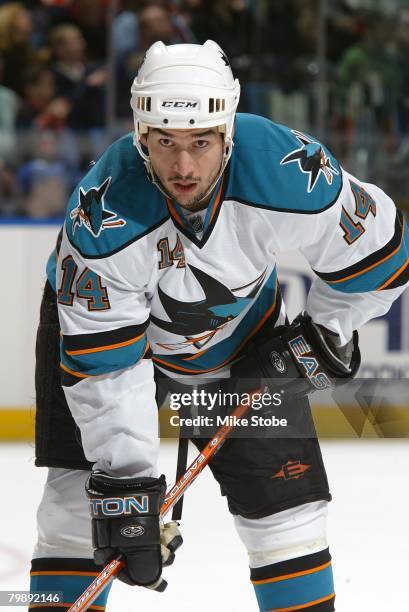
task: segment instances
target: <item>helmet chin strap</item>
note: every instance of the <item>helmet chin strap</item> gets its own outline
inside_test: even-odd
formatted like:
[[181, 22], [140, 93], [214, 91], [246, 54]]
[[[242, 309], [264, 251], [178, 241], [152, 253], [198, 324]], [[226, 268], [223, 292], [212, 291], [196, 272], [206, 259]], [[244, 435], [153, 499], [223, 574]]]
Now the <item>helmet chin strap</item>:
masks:
[[[230, 158], [231, 154], [231, 148], [233, 145], [233, 140], [227, 145], [225, 146], [225, 150], [219, 171], [216, 177], [210, 186], [205, 193], [198, 202], [202, 201], [211, 194], [224, 171]], [[150, 180], [159, 190], [165, 197], [170, 199], [174, 199], [172, 195], [165, 188], [156, 174], [151, 163], [150, 159], [145, 158], [144, 164], [147, 170], [148, 176]]]

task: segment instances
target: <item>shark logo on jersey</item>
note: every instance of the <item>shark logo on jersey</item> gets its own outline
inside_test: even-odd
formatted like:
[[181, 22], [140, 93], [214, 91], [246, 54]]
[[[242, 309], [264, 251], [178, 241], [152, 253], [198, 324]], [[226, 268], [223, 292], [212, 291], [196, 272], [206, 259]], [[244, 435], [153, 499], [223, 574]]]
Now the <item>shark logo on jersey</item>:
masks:
[[256, 295], [265, 280], [267, 268], [256, 279], [241, 287], [230, 289], [214, 278], [192, 265], [187, 266], [198, 282], [206, 298], [191, 302], [183, 302], [173, 298], [165, 293], [158, 284], [158, 296], [165, 311], [171, 321], [162, 320], [151, 314], [151, 322], [166, 331], [184, 336], [186, 341], [171, 344], [158, 344], [163, 348], [170, 350], [193, 347], [201, 349], [229, 322], [237, 317]]
[[117, 214], [105, 208], [104, 203], [104, 198], [112, 180], [112, 177], [108, 177], [99, 187], [91, 187], [87, 192], [80, 186], [79, 193], [79, 204], [70, 212], [70, 217], [73, 221], [72, 228], [73, 234], [77, 228], [83, 225], [94, 237], [98, 237], [103, 229], [120, 227], [126, 224], [125, 220], [117, 218]]
[[281, 161], [280, 165], [296, 162], [303, 173], [309, 174], [309, 181], [307, 191], [309, 193], [313, 190], [321, 173], [323, 174], [328, 184], [332, 185], [334, 174], [339, 176], [339, 173], [333, 165], [330, 159], [326, 154], [321, 144], [313, 140], [297, 130], [291, 130], [302, 146], [286, 155]]

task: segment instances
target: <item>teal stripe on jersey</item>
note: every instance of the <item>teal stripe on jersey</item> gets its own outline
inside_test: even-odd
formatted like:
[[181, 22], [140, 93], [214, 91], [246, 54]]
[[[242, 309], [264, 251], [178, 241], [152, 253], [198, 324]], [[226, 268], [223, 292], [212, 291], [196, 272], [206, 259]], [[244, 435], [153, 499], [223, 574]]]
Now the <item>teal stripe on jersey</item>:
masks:
[[[59, 592], [63, 592], [63, 602], [67, 604], [73, 604], [76, 600], [92, 582], [96, 576], [70, 575], [65, 575], [62, 572], [61, 575], [50, 575], [44, 574], [31, 576], [30, 585], [30, 592], [48, 591]], [[112, 585], [110, 583], [104, 590], [98, 598], [91, 605], [104, 607], [106, 605], [110, 589]]]
[[82, 374], [91, 375], [100, 375], [127, 368], [136, 364], [143, 355], [147, 346], [147, 340], [145, 334], [142, 338], [126, 346], [93, 352], [77, 355], [68, 355], [64, 347], [64, 338], [61, 342], [61, 361], [68, 369]]
[[258, 584], [254, 585], [255, 593], [258, 601], [260, 612], [268, 612], [280, 609], [290, 609], [300, 607], [312, 602], [321, 600], [329, 596], [334, 593], [334, 587], [332, 569], [331, 564], [328, 567], [310, 574], [263, 584]]
[[49, 257], [48, 262], [47, 260], [46, 270], [47, 278], [54, 292], [56, 292], [56, 273], [57, 257], [56, 250], [54, 249]]
[[[276, 269], [275, 267], [264, 285], [257, 299], [237, 327], [231, 336], [222, 341], [203, 352], [203, 354], [192, 360], [184, 359], [176, 355], [172, 355], [154, 354], [153, 359], [159, 366], [168, 367], [173, 371], [188, 371], [193, 374], [211, 370], [220, 367], [233, 356], [240, 346], [257, 326], [269, 309], [276, 303], [275, 310], [269, 315], [273, 317], [278, 317], [281, 305], [280, 293], [277, 284], [277, 278]], [[181, 368], [184, 370], [177, 370]]]
[[409, 226], [405, 221], [402, 240], [396, 253], [391, 257], [385, 261], [380, 263], [370, 270], [364, 271], [353, 278], [337, 282], [328, 282], [329, 286], [338, 291], [349, 293], [356, 293], [372, 291], [381, 288], [385, 282], [389, 279], [407, 262], [409, 262]]

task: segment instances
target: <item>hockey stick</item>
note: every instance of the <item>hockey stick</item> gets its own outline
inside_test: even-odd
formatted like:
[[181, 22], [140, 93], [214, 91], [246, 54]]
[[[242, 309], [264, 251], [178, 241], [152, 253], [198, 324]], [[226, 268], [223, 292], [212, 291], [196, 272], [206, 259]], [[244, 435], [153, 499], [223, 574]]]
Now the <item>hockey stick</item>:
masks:
[[[250, 392], [248, 402], [240, 404], [229, 416], [228, 423], [222, 425], [196, 458], [190, 465], [182, 476], [168, 492], [162, 506], [160, 516], [164, 517], [172, 508], [209, 462], [214, 455], [220, 448], [228, 435], [234, 429], [236, 420], [243, 417], [246, 412], [251, 408], [253, 395], [258, 394], [262, 391], [259, 389]], [[102, 592], [113, 580], [125, 564], [120, 556], [107, 564], [90, 585], [69, 608], [67, 612], [85, 612], [89, 607]]]

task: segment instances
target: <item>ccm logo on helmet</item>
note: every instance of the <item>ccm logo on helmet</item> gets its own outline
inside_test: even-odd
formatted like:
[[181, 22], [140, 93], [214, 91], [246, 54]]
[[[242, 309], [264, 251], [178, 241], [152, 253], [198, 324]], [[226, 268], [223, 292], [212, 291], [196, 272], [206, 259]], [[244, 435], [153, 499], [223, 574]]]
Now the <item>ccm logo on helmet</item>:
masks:
[[162, 101], [162, 108], [185, 109], [189, 109], [198, 108], [199, 103], [197, 102], [199, 101], [177, 100], [166, 100]]
[[91, 514], [95, 516], [101, 513], [106, 516], [116, 516], [139, 513], [145, 513], [149, 512], [149, 500], [148, 496], [144, 495], [145, 496], [118, 498], [90, 499], [90, 504]]
[[313, 386], [318, 390], [333, 387], [333, 385], [325, 373], [319, 371], [320, 365], [317, 359], [312, 354], [308, 355], [308, 353], [312, 353], [311, 347], [302, 335], [301, 335], [289, 341], [288, 344], [295, 358], [305, 371], [305, 374]]

